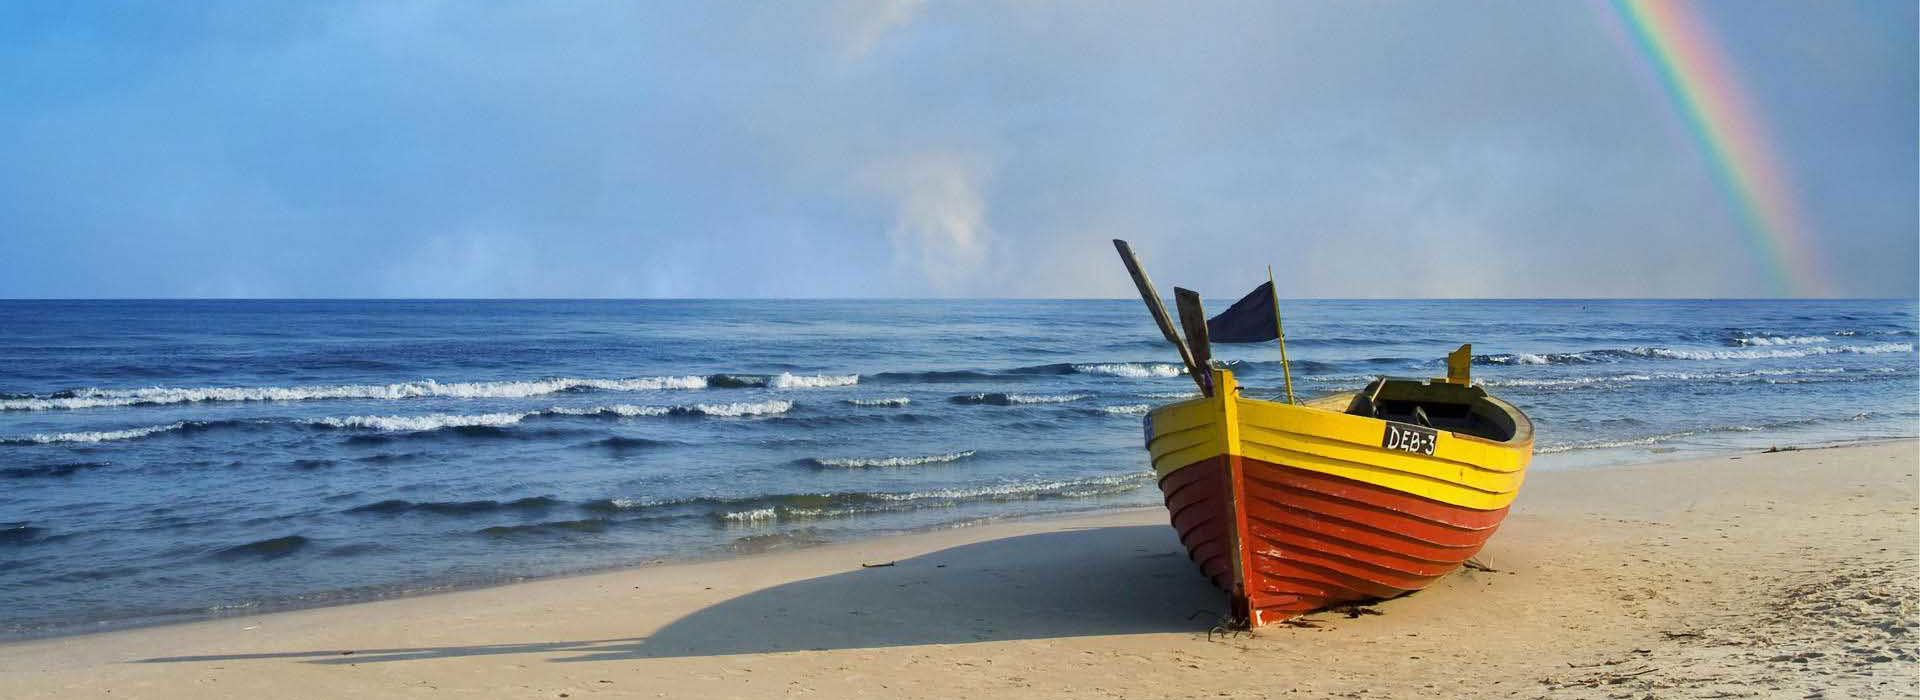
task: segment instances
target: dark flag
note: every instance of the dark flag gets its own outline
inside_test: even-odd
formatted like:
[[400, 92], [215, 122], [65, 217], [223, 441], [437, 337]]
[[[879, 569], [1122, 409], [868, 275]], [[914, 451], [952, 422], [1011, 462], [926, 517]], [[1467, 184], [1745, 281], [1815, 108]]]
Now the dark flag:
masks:
[[1262, 342], [1278, 338], [1279, 332], [1272, 281], [1261, 285], [1220, 314], [1206, 322], [1210, 343], [1249, 343]]

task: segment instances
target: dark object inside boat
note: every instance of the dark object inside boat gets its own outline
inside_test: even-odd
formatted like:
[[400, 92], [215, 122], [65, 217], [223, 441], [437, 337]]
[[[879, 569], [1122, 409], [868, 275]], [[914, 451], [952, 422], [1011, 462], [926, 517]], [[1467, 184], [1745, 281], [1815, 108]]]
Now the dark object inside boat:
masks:
[[1349, 414], [1420, 426], [1502, 442], [1513, 439], [1518, 429], [1512, 413], [1493, 399], [1481, 387], [1436, 380], [1383, 377], [1373, 381], [1351, 398], [1343, 411]]

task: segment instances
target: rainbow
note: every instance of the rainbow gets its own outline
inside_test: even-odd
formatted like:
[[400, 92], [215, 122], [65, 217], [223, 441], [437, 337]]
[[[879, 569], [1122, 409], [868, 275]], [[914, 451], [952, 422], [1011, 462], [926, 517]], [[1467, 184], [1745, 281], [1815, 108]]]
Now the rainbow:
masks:
[[1795, 192], [1775, 153], [1771, 149], [1758, 113], [1743, 92], [1725, 56], [1692, 3], [1675, 0], [1612, 0], [1612, 5], [1630, 29], [1640, 49], [1651, 59], [1661, 80], [1712, 165], [1717, 182], [1730, 200], [1768, 273], [1774, 293], [1787, 296], [1826, 296], [1829, 291], [1806, 225], [1799, 216]]

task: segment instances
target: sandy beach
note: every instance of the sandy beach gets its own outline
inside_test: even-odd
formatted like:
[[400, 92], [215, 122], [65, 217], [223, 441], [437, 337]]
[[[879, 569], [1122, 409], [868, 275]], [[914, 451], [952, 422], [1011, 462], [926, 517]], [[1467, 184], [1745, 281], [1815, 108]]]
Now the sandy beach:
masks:
[[1920, 442], [1898, 443], [1750, 454], [1628, 467], [1533, 474], [1507, 523], [1472, 568], [1418, 594], [1245, 635], [1209, 635], [1223, 602], [1187, 562], [1158, 508], [1068, 518], [1007, 522], [697, 563], [658, 566], [411, 598], [0, 645], [0, 697], [78, 697], [687, 697], [1903, 697], [1920, 696], [1920, 608], [1916, 477]]

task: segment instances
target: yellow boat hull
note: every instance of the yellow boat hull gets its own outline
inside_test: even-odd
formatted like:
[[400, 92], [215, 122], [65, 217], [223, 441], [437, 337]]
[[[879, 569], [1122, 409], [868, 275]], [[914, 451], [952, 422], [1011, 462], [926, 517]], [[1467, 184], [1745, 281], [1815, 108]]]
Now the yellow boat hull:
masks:
[[1439, 397], [1459, 404], [1429, 403], [1456, 409], [1449, 420], [1497, 435], [1490, 437], [1418, 425], [1353, 414], [1359, 394], [1340, 394], [1296, 405], [1241, 397], [1231, 371], [1215, 369], [1213, 396], [1158, 407], [1145, 418], [1147, 446], [1174, 524], [1201, 570], [1231, 595], [1236, 613], [1255, 626], [1342, 602], [1394, 596], [1426, 585], [1466, 562], [1491, 536], [1519, 491], [1532, 451], [1532, 425], [1518, 410], [1473, 388], [1441, 384], [1405, 386], [1413, 399]]

